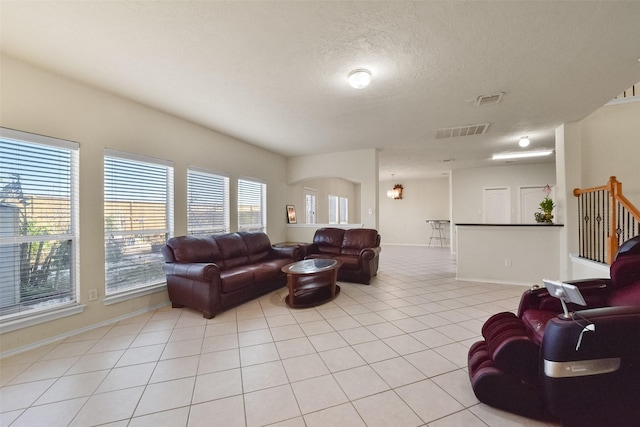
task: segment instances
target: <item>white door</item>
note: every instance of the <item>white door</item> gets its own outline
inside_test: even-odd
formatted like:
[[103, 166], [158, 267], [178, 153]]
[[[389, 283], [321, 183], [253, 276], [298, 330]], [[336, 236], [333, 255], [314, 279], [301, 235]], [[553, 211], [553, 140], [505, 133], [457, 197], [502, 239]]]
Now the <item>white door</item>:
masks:
[[508, 187], [502, 187], [498, 188], [487, 188], [483, 189], [483, 222], [487, 224], [506, 224], [511, 223], [510, 206], [510, 192]]
[[544, 186], [531, 186], [529, 187], [521, 187], [519, 196], [520, 200], [520, 223], [535, 223], [534, 214], [539, 211], [539, 205], [546, 195], [543, 191]]

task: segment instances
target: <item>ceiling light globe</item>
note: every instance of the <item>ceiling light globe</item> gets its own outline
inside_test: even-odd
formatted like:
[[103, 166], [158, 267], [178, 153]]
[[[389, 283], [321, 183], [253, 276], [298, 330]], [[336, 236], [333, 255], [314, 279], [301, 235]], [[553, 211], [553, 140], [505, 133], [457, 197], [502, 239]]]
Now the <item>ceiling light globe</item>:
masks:
[[371, 79], [371, 75], [369, 71], [364, 69], [357, 69], [350, 73], [348, 78], [350, 86], [356, 89], [363, 89], [367, 87], [370, 83]]
[[529, 146], [530, 142], [531, 141], [527, 138], [529, 137], [521, 137], [519, 141], [519, 146], [524, 148], [525, 147]]

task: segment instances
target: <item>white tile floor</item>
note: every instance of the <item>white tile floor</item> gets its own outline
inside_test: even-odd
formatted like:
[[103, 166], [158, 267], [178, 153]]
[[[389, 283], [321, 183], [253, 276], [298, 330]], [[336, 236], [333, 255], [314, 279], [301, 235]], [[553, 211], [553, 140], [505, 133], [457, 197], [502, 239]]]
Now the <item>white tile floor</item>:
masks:
[[466, 369], [467, 348], [478, 339], [483, 320], [495, 312], [516, 309], [523, 287], [456, 281], [454, 259], [445, 248], [384, 246], [381, 256], [379, 274], [370, 286], [340, 282], [342, 293], [332, 302], [310, 309], [290, 309], [284, 304], [285, 288], [223, 313], [208, 321], [189, 309], [166, 308], [68, 338], [58, 344], [46, 346], [0, 361], [0, 426], [30, 426], [216, 426], [347, 427], [364, 426], [544, 426], [548, 425], [500, 411], [479, 403], [471, 390]]

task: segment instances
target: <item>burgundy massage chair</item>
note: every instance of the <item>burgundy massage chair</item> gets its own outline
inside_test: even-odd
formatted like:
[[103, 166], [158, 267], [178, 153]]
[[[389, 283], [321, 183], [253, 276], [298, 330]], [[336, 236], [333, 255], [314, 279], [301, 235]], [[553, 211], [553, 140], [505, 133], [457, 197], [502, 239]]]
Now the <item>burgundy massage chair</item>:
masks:
[[[483, 340], [472, 345], [468, 354], [469, 375], [475, 395], [482, 402], [493, 407], [532, 418], [561, 421], [564, 426], [640, 426], [640, 235], [626, 242], [620, 247], [610, 268], [610, 279], [591, 279], [570, 281], [558, 292], [553, 285], [535, 286], [523, 294], [517, 313], [504, 312], [493, 315], [484, 324], [482, 330]], [[573, 289], [584, 306], [571, 303], [563, 289]]]

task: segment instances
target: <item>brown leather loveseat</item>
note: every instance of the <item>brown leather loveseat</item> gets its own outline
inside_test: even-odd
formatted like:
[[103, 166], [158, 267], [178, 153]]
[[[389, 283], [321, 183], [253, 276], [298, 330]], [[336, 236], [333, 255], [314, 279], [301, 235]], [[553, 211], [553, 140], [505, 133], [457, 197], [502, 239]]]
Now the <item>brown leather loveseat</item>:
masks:
[[302, 259], [304, 252], [300, 247], [273, 247], [266, 233], [254, 232], [239, 232], [205, 237], [185, 236], [171, 238], [163, 248], [165, 262], [163, 269], [166, 274], [169, 297], [174, 308], [185, 306], [202, 312], [204, 318], [212, 318], [218, 313], [226, 309], [277, 289], [286, 285], [286, 275], [280, 270], [285, 265]]
[[343, 261], [338, 273], [338, 280], [365, 284], [369, 284], [372, 278], [377, 274], [380, 249], [380, 236], [375, 229], [356, 228], [358, 229], [320, 228], [315, 233], [312, 244], [306, 246], [306, 259], [317, 258], [329, 258]]

